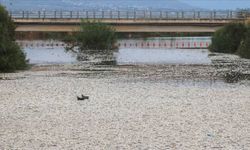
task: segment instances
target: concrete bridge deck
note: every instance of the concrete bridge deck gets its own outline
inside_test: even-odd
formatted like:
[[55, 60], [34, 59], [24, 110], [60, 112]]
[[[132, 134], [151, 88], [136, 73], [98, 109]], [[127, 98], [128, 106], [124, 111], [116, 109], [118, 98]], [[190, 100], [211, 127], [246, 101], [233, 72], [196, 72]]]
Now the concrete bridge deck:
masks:
[[66, 12], [56, 12], [58, 11], [50, 12], [30, 12], [23, 11], [19, 12], [11, 12], [12, 17], [14, 21], [17, 25], [16, 32], [29, 32], [27, 31], [35, 32], [73, 32], [78, 31], [81, 23], [82, 19], [95, 20], [108, 24], [114, 27], [117, 32], [202, 32], [206, 32], [210, 33], [214, 32], [219, 28], [233, 21], [245, 21], [245, 18], [237, 17], [239, 16], [237, 12], [228, 11], [224, 12], [169, 12], [144, 12], [119, 12], [121, 11], [113, 12], [72, 12], [74, 11]]
[[[233, 21], [242, 21], [240, 20], [210, 20], [206, 19], [194, 20], [154, 20], [136, 19], [138, 20], [130, 19], [97, 19], [100, 21], [108, 24], [113, 26], [117, 32], [211, 32], [215, 32], [219, 28]], [[27, 31], [40, 32], [71, 32], [78, 31], [81, 23], [81, 19], [60, 19], [14, 19], [14, 21], [17, 25], [16, 31], [18, 32], [22, 31], [23, 32]], [[88, 20], [93, 20], [92, 18]]]

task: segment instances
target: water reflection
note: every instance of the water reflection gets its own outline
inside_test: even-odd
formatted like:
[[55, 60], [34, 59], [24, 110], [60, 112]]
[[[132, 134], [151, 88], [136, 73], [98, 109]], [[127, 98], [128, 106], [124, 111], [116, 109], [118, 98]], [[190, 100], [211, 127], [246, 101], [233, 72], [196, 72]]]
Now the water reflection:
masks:
[[72, 53], [66, 53], [64, 49], [65, 48], [53, 48], [53, 49], [38, 47], [40, 48], [25, 48], [24, 50], [30, 63], [33, 64], [55, 64], [68, 63], [72, 63], [76, 61], [76, 55]]
[[118, 64], [209, 64], [212, 62], [211, 61], [208, 57], [209, 51], [205, 49], [120, 49], [118, 54], [117, 59]]
[[86, 50], [82, 53], [75, 54], [67, 53], [64, 50], [67, 45], [60, 41], [55, 41], [51, 40], [45, 41], [40, 40], [32, 41], [18, 41], [19, 45], [23, 47], [31, 63], [35, 64], [66, 63], [70, 63], [78, 61], [91, 62], [101, 63], [108, 64], [139, 64], [210, 64], [211, 62], [208, 56], [209, 52], [206, 48], [211, 41], [211, 37], [159, 37], [161, 38], [154, 37], [156, 38], [136, 39], [129, 39], [119, 40], [117, 44], [118, 44], [120, 48], [119, 51], [96, 51]]
[[208, 57], [209, 52], [205, 49], [121, 49], [117, 52], [109, 51], [86, 51], [80, 54], [74, 54], [69, 52], [65, 52], [64, 48], [55, 48], [51, 49], [43, 48], [24, 48], [28, 58], [32, 64], [49, 64], [72, 63], [77, 61], [81, 61], [101, 63], [114, 65], [116, 63], [120, 65], [125, 64], [210, 64], [211, 60]]

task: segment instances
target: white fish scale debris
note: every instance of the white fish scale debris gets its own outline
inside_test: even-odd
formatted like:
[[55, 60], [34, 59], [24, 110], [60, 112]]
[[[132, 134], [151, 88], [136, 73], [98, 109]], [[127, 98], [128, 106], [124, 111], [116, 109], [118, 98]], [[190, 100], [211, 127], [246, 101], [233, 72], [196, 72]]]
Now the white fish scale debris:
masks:
[[[56, 70], [50, 71], [30, 71], [13, 74], [6, 74], [5, 77], [10, 77], [14, 80], [0, 80], [0, 148], [7, 149], [119, 149], [236, 149], [250, 149], [250, 120], [249, 116], [250, 112], [250, 87], [243, 84], [236, 84], [210, 83], [213, 85], [194, 85], [185, 79], [178, 84], [170, 82], [162, 82], [164, 79], [154, 79], [154, 71], [150, 71], [150, 67], [141, 68], [143, 72], [150, 74], [149, 78], [143, 78], [139, 80], [134, 80], [138, 75], [128, 77], [129, 72], [123, 76], [112, 75], [107, 77], [99, 78], [80, 78], [76, 71], [60, 71]], [[186, 67], [178, 66], [172, 70], [177, 75], [182, 75], [182, 71], [186, 72], [190, 72], [191, 68], [183, 69]], [[78, 102], [75, 96], [82, 94], [90, 96], [89, 100]], [[199, 67], [199, 72], [203, 73], [208, 67]], [[149, 69], [148, 73], [145, 69]], [[153, 77], [153, 81], [149, 80]]]

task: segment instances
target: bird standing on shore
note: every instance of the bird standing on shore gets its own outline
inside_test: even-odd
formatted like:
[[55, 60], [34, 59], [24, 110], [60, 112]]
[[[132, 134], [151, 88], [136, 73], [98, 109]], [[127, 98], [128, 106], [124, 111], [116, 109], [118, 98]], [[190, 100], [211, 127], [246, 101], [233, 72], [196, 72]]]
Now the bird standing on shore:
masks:
[[80, 97], [77, 96], [77, 100], [84, 100], [89, 99], [89, 96], [80, 95], [82, 96]]

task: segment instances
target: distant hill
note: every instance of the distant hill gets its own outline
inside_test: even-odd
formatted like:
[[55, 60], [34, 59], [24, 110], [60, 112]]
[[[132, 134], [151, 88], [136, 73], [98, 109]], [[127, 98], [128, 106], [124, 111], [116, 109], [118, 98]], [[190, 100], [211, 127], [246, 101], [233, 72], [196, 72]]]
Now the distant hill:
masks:
[[141, 9], [146, 10], [144, 9], [157, 10], [162, 9], [167, 10], [165, 9], [172, 10], [189, 10], [198, 9], [198, 8], [191, 6], [186, 3], [181, 2], [177, 0], [20, 0], [3, 0], [1, 1], [8, 9], [15, 10], [115, 10], [120, 9], [118, 10], [125, 9]]

